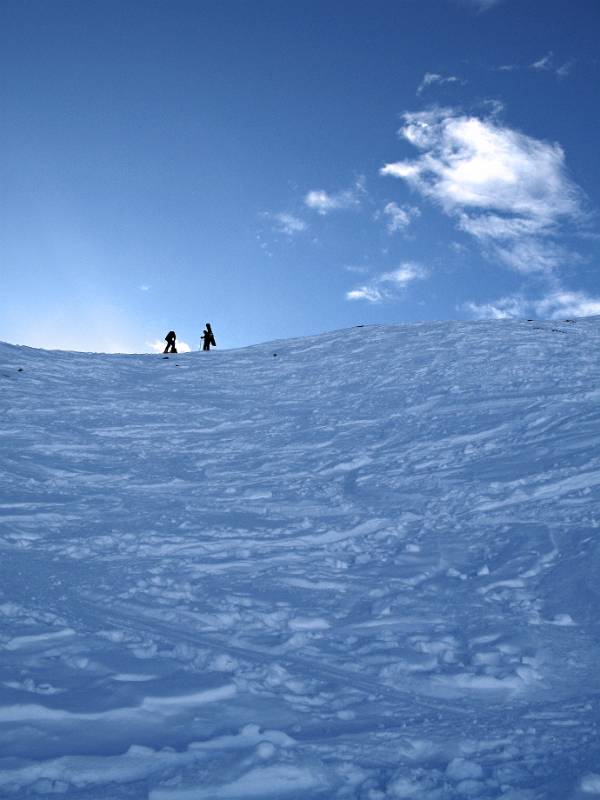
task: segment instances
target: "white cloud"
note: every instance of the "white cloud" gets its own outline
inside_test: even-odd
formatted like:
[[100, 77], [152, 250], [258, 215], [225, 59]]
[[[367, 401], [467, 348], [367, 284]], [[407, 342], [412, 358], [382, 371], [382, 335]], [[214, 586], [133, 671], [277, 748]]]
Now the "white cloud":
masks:
[[561, 215], [573, 215], [578, 209], [578, 192], [566, 176], [563, 151], [558, 144], [547, 143], [498, 125], [490, 120], [459, 115], [449, 110], [405, 114], [406, 125], [399, 131], [405, 139], [426, 153], [420, 159], [387, 164], [380, 173], [404, 178], [412, 187], [441, 204], [446, 211], [451, 212], [466, 208], [487, 209], [505, 213], [516, 212], [538, 220], [551, 221]]
[[394, 271], [383, 274], [379, 280], [385, 283], [392, 283], [403, 288], [411, 282], [418, 279], [424, 279], [428, 274], [426, 270], [421, 266], [412, 262], [406, 262]]
[[498, 319], [521, 318], [527, 316], [527, 309], [529, 304], [520, 296], [506, 297], [489, 303], [479, 304], [472, 302], [465, 303], [463, 307], [469, 313], [476, 319]]
[[495, 258], [510, 268], [523, 273], [530, 273], [535, 272], [548, 273], [559, 268], [568, 261], [572, 262], [580, 259], [577, 254], [569, 252], [555, 243], [537, 238], [523, 238], [501, 245], [493, 244], [489, 251], [490, 257]]
[[554, 62], [554, 55], [552, 51], [551, 51], [540, 59], [530, 65], [532, 69], [543, 71], [549, 71], [553, 70]]
[[299, 217], [286, 212], [273, 213], [269, 212], [263, 212], [261, 216], [266, 219], [272, 221], [276, 230], [289, 236], [305, 231], [308, 227], [307, 223]]
[[139, 287], [140, 291], [147, 292], [149, 291], [151, 287], [148, 285], [142, 285], [140, 286]]
[[380, 290], [373, 286], [364, 286], [350, 291], [346, 293], [346, 299], [351, 300], [359, 300], [363, 299], [373, 303], [381, 302], [383, 299], [383, 295]]
[[[151, 350], [156, 353], [163, 353], [166, 345], [166, 341], [156, 340], [152, 342], [146, 342], [146, 346]], [[176, 346], [178, 353], [186, 353], [191, 352], [191, 348], [187, 342], [177, 339]]]
[[523, 217], [505, 217], [493, 214], [484, 214], [474, 217], [462, 213], [459, 217], [459, 227], [464, 231], [481, 240], [492, 239], [507, 240], [539, 233], [541, 224], [538, 220], [534, 220]]
[[364, 285], [356, 288], [346, 293], [346, 300], [365, 300], [371, 303], [377, 303], [397, 298], [400, 292], [408, 286], [412, 281], [425, 279], [428, 275], [427, 270], [420, 265], [412, 262], [405, 262], [393, 271], [380, 274]]
[[493, 214], [488, 214], [475, 217], [461, 214], [457, 227], [473, 236], [484, 246], [490, 257], [498, 260], [507, 266], [519, 272], [550, 272], [558, 268], [567, 260], [578, 260], [578, 255], [569, 252], [552, 240], [553, 226], [541, 219], [530, 219], [523, 217], [508, 218]]
[[399, 206], [394, 202], [390, 202], [384, 207], [383, 212], [389, 219], [387, 226], [388, 232], [392, 234], [405, 231], [410, 226], [413, 221], [421, 215], [420, 211], [417, 207], [411, 206]]
[[275, 217], [283, 233], [290, 235], [301, 232], [307, 229], [307, 223], [301, 219], [289, 213], [282, 213], [275, 215]]
[[500, 319], [534, 317], [550, 319], [562, 319], [567, 318], [600, 315], [600, 298], [591, 297], [584, 292], [576, 292], [558, 289], [539, 299], [527, 299], [520, 295], [508, 296], [486, 304], [467, 303], [464, 307], [475, 319]]
[[564, 78], [570, 75], [576, 63], [575, 59], [571, 59], [566, 62], [556, 69], [556, 73], [559, 78]]
[[553, 73], [560, 78], [566, 78], [571, 72], [576, 63], [576, 59], [569, 59], [560, 66], [556, 66], [554, 54], [551, 50], [547, 54], [536, 61], [527, 65], [511, 64], [503, 65], [497, 68], [498, 71], [514, 71], [523, 69], [534, 70], [540, 72], [548, 72]]
[[359, 206], [361, 201], [361, 196], [365, 194], [364, 178], [360, 177], [352, 188], [331, 194], [324, 190], [312, 190], [306, 194], [304, 201], [307, 206], [321, 215], [327, 215], [333, 211], [346, 209]]
[[483, 118], [461, 114], [448, 108], [404, 115], [405, 124], [399, 133], [407, 141], [423, 152], [419, 158], [386, 164], [379, 174], [401, 178], [413, 189], [438, 204], [446, 214], [455, 218], [459, 228], [477, 239], [490, 255], [517, 270], [527, 272], [551, 270], [561, 263], [564, 254], [551, 239], [565, 222], [575, 223], [581, 219], [581, 193], [567, 175], [563, 149], [557, 144], [538, 140], [502, 125], [493, 118]]
[[419, 95], [429, 86], [433, 84], [440, 84], [440, 85], [452, 83], [457, 83], [464, 85], [465, 82], [460, 80], [457, 76], [442, 76], [441, 74], [426, 72], [417, 90], [417, 95]]
[[553, 293], [536, 303], [536, 308], [540, 316], [546, 316], [551, 318], [566, 317], [591, 316], [600, 314], [600, 298], [594, 298], [589, 296], [583, 292], [571, 292], [562, 290]]

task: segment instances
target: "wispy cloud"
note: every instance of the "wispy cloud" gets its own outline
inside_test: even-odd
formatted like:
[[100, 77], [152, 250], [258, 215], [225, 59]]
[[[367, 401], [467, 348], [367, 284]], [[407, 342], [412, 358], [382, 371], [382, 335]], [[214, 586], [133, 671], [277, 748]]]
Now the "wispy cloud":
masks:
[[516, 295], [512, 296], [508, 296], [486, 303], [465, 302], [461, 308], [471, 315], [474, 319], [502, 319], [523, 318], [533, 313], [533, 302], [526, 300], [522, 295]]
[[421, 216], [420, 208], [405, 205], [401, 207], [394, 202], [390, 202], [384, 207], [383, 212], [388, 218], [387, 227], [389, 234], [406, 231], [410, 226], [414, 220]]
[[477, 11], [481, 13], [485, 12], [489, 10], [493, 7], [499, 4], [503, 0], [458, 0], [464, 5], [469, 6], [473, 8]]
[[382, 301], [384, 296], [379, 288], [373, 285], [364, 285], [346, 293], [346, 299], [351, 300], [365, 300], [372, 303], [377, 303]]
[[565, 78], [570, 75], [574, 68], [576, 64], [576, 59], [570, 59], [564, 63], [556, 69], [556, 75], [560, 78]]
[[582, 193], [567, 175], [564, 153], [559, 145], [538, 140], [502, 125], [496, 119], [468, 116], [449, 108], [404, 115], [405, 124], [398, 134], [423, 153], [418, 159], [385, 164], [379, 174], [401, 178], [414, 190], [438, 204], [445, 213], [456, 220], [458, 228], [474, 237], [490, 256], [521, 272], [545, 272], [559, 266], [565, 254], [555, 238], [565, 223], [575, 224], [582, 219]]
[[460, 216], [458, 224], [459, 228], [475, 237], [492, 258], [519, 272], [539, 272], [548, 273], [558, 268], [567, 261], [579, 260], [579, 256], [553, 240], [553, 229], [550, 223], [545, 224], [544, 220], [520, 218], [509, 219], [492, 213], [487, 215], [471, 216], [464, 214]]
[[551, 51], [544, 56], [530, 65], [532, 69], [540, 71], [548, 71], [553, 70], [554, 66], [554, 55]]
[[471, 302], [465, 304], [464, 309], [477, 319], [498, 319], [521, 318], [532, 316], [540, 318], [555, 319], [600, 315], [600, 298], [590, 296], [583, 292], [576, 292], [560, 289], [537, 299], [528, 299], [521, 295], [506, 296], [490, 303], [480, 304]]
[[540, 300], [535, 303], [535, 307], [539, 315], [551, 318], [581, 316], [590, 316], [600, 314], [600, 298], [594, 298], [581, 291], [577, 292], [561, 290], [553, 293]]
[[518, 64], [507, 64], [497, 67], [498, 71], [502, 71], [506, 72], [520, 70], [532, 70], [538, 72], [545, 72], [552, 73], [560, 78], [565, 78], [571, 73], [576, 63], [576, 59], [570, 59], [559, 65], [556, 64], [556, 60], [553, 52], [549, 51], [548, 53], [531, 63], [526, 65]]
[[558, 66], [556, 65], [555, 60], [554, 53], [551, 51], [544, 56], [530, 65], [530, 68], [539, 71], [543, 71], [552, 72], [561, 78], [567, 77], [571, 72], [575, 64], [575, 60], [571, 59]]
[[360, 206], [361, 198], [366, 194], [364, 177], [357, 180], [352, 188], [346, 189], [333, 194], [321, 189], [308, 191], [304, 199], [306, 206], [323, 216], [335, 211]]
[[425, 279], [428, 275], [427, 270], [420, 265], [412, 262], [406, 262], [393, 271], [383, 273], [375, 277], [369, 282], [346, 293], [346, 300], [364, 300], [373, 304], [398, 298], [403, 290], [413, 281]]
[[428, 87], [434, 84], [440, 85], [447, 84], [456, 84], [465, 85], [465, 81], [462, 80], [455, 76], [444, 76], [436, 73], [426, 72], [417, 90], [417, 95], [420, 95]]
[[344, 268], [347, 271], [351, 273], [360, 275], [368, 273], [369, 271], [368, 267], [359, 265], [345, 265]]
[[279, 232], [291, 236], [304, 231], [308, 228], [308, 224], [301, 218], [292, 214], [285, 212], [274, 213], [268, 212], [264, 212], [260, 215], [264, 218], [271, 221], [275, 229]]

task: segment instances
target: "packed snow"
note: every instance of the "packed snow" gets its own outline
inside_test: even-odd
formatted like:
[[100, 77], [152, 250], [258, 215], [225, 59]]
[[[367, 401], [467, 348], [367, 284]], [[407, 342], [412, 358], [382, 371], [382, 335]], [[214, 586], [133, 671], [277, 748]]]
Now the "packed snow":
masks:
[[207, 800], [249, 798], [272, 800], [463, 800], [592, 800], [600, 795], [600, 318], [568, 322], [503, 321], [371, 326], [229, 351], [172, 355], [107, 355], [44, 351], [0, 344], [0, 554], [0, 797], [83, 800]]

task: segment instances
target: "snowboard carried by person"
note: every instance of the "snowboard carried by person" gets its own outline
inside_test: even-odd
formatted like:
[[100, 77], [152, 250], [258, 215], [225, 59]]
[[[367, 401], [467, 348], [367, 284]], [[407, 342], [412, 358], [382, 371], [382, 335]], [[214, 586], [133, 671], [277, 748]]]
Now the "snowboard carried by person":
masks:
[[212, 329], [210, 323], [206, 323], [205, 329], [202, 334], [203, 346], [203, 351], [209, 351], [211, 346], [216, 347], [216, 343]]

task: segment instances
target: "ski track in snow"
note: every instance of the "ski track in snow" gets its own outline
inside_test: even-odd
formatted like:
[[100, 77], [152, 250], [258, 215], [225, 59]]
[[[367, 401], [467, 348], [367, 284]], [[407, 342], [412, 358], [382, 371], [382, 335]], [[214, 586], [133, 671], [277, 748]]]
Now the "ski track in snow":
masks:
[[571, 323], [439, 323], [361, 328], [230, 351], [159, 357], [48, 352], [0, 344], [2, 415], [0, 434], [0, 797], [86, 800], [215, 800], [219, 798], [483, 800], [581, 800], [600, 796], [600, 596], [598, 588], [600, 501], [600, 318]]

